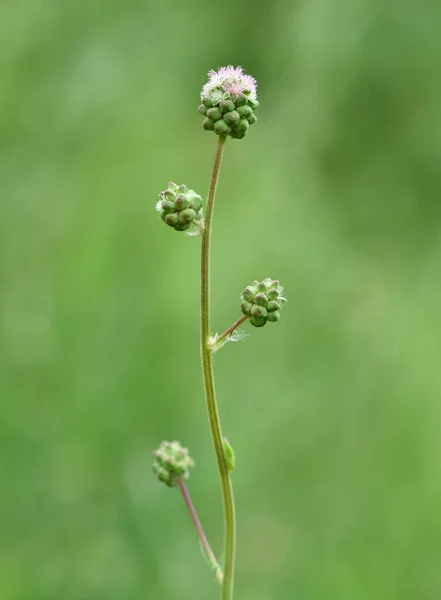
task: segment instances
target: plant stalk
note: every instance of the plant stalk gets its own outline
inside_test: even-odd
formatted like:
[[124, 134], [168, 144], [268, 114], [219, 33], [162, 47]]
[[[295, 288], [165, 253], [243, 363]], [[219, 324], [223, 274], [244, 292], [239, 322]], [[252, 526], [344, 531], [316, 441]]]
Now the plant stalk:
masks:
[[226, 141], [226, 137], [219, 135], [214, 160], [206, 208], [201, 247], [201, 305], [200, 310], [201, 358], [205, 393], [209, 424], [216, 456], [221, 485], [224, 513], [225, 539], [224, 549], [225, 555], [223, 571], [224, 575], [221, 600], [233, 600], [235, 549], [235, 512], [232, 485], [225, 457], [223, 439], [215, 391], [212, 355], [212, 350], [209, 345], [210, 331], [210, 255], [212, 220], [216, 191], [222, 159]]
[[221, 334], [218, 336], [217, 341], [218, 346], [220, 346], [224, 339], [232, 335], [235, 330], [249, 318], [247, 315], [243, 315], [234, 323]]
[[178, 484], [192, 520], [195, 526], [201, 545], [210, 564], [215, 574], [218, 583], [222, 585], [223, 577], [222, 571], [219, 565], [215, 555], [211, 548], [191, 499], [190, 495], [182, 479], [179, 479]]

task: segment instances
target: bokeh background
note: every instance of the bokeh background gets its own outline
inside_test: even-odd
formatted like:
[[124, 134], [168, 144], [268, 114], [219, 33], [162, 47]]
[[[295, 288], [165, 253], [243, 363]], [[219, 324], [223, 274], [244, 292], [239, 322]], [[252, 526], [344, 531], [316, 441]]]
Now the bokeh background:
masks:
[[221, 331], [239, 316], [238, 294], [250, 281], [270, 276], [282, 280], [289, 300], [279, 323], [257, 331], [244, 326], [250, 336], [216, 355], [217, 386], [224, 429], [238, 454], [234, 478], [238, 518], [237, 600], [438, 600], [441, 596], [441, 311], [441, 173], [440, 7], [435, 3], [326, 1], [258, 3], [115, 0], [7, 0], [1, 4], [0, 179], [0, 599], [5, 600], [207, 600], [220, 594], [203, 560], [179, 492], [160, 486], [151, 473], [151, 452], [162, 439], [177, 439], [189, 446], [198, 465], [188, 485], [216, 553], [222, 552], [222, 523], [220, 493], [204, 405], [198, 353], [198, 239], [178, 234], [163, 225], [153, 207], [170, 178], [206, 194], [216, 137], [202, 130], [198, 96], [209, 68], [239, 63], [259, 80], [259, 120], [244, 141], [231, 141], [227, 147], [216, 208], [213, 248], [213, 331]]

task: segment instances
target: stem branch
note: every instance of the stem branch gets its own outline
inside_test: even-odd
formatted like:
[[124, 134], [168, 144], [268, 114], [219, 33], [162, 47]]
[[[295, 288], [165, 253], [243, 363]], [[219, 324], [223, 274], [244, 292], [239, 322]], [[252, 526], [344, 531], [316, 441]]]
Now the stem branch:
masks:
[[231, 336], [234, 331], [243, 323], [248, 319], [248, 315], [243, 315], [234, 323], [221, 334], [218, 336], [217, 340], [217, 344], [220, 345], [223, 340], [228, 337]]
[[178, 484], [191, 517], [196, 529], [201, 544], [208, 560], [215, 573], [217, 581], [222, 585], [223, 576], [221, 568], [219, 565], [215, 555], [211, 548], [195, 509], [188, 491], [182, 479], [179, 480]]
[[224, 510], [225, 536], [225, 549], [224, 576], [222, 588], [222, 600], [232, 600], [233, 595], [235, 548], [235, 512], [232, 486], [225, 458], [222, 432], [215, 391], [212, 358], [212, 350], [209, 346], [210, 330], [210, 254], [212, 219], [217, 185], [223, 153], [226, 141], [226, 137], [219, 135], [214, 159], [205, 216], [204, 230], [202, 235], [201, 252], [201, 311], [200, 315], [201, 335], [201, 356], [203, 376], [209, 424], [216, 456], [221, 485]]

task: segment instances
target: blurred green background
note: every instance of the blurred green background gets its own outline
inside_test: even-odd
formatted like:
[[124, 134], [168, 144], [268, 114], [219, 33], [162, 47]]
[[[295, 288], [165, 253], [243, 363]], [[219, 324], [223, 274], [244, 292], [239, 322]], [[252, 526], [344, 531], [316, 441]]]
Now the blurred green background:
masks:
[[441, 10], [436, 3], [327, 1], [258, 3], [115, 0], [100, 1], [6, 0], [1, 4], [0, 179], [0, 599], [5, 600], [207, 600], [220, 595], [203, 560], [179, 492], [160, 486], [151, 473], [151, 452], [162, 439], [177, 439], [190, 447], [197, 464], [188, 486], [216, 552], [222, 551], [222, 523], [220, 493], [203, 398], [198, 351], [198, 239], [178, 234], [161, 223], [153, 206], [170, 178], [206, 194], [216, 137], [202, 130], [198, 96], [209, 68], [239, 63], [259, 81], [259, 121], [244, 140], [228, 142], [216, 209], [213, 246], [213, 331], [221, 331], [239, 316], [238, 294], [250, 281], [268, 276], [281, 279], [289, 300], [279, 324], [259, 330], [243, 327], [251, 336], [216, 355], [217, 386], [224, 429], [236, 451], [235, 487], [238, 518], [237, 600], [438, 600], [441, 596], [441, 313], [441, 135], [441, 45], [439, 33]]

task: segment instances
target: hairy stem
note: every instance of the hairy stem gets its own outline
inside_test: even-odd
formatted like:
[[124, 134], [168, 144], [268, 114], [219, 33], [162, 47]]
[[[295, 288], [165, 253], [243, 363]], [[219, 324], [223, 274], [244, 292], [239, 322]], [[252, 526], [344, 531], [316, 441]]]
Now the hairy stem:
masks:
[[178, 484], [191, 517], [194, 524], [201, 544], [207, 558], [215, 574], [217, 581], [222, 585], [223, 577], [221, 568], [219, 565], [215, 555], [211, 548], [191, 499], [190, 495], [182, 479], [179, 479]]
[[212, 219], [217, 185], [223, 153], [227, 137], [219, 136], [213, 166], [205, 215], [204, 229], [202, 234], [201, 255], [201, 312], [200, 316], [201, 326], [201, 355], [203, 376], [208, 416], [218, 467], [221, 485], [224, 510], [225, 540], [224, 578], [222, 588], [222, 600], [232, 600], [233, 596], [235, 549], [235, 514], [233, 493], [231, 481], [224, 453], [223, 439], [215, 391], [212, 357], [212, 350], [209, 345], [210, 331], [210, 254]]
[[221, 334], [218, 336], [217, 341], [217, 345], [220, 346], [224, 339], [232, 335], [233, 332], [243, 323], [249, 318], [247, 315], [243, 315], [234, 323]]

